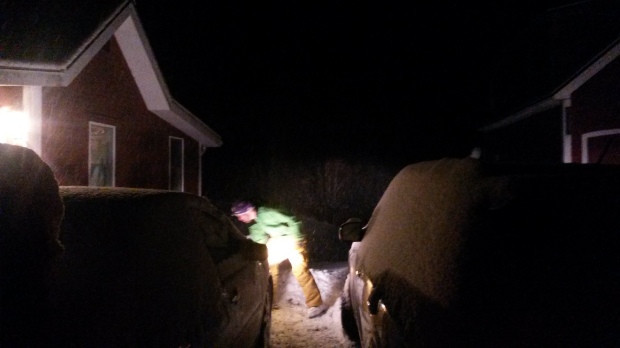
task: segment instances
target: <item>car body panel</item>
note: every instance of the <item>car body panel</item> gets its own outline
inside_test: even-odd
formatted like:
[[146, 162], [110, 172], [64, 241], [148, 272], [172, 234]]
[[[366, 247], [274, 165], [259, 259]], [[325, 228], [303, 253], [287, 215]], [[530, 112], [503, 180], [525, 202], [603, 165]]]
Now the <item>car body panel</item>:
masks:
[[264, 269], [265, 262], [257, 261], [249, 261], [241, 255], [234, 255], [218, 263], [218, 268], [222, 282], [222, 298], [225, 305], [227, 315], [234, 324], [229, 326], [228, 331], [222, 336], [227, 337], [226, 345], [232, 347], [252, 347], [256, 337], [242, 335], [238, 332], [260, 332], [264, 310], [262, 294], [268, 291], [268, 282], [264, 282], [264, 276], [268, 269]]
[[563, 347], [599, 347], [620, 342], [620, 300], [616, 295], [620, 290], [617, 273], [620, 268], [620, 220], [616, 217], [620, 207], [620, 168], [611, 166], [489, 164], [471, 158], [454, 159], [447, 158], [408, 165], [394, 178], [379, 201], [367, 225], [349, 223], [353, 231], [345, 224], [338, 233], [343, 241], [352, 242], [349, 257], [350, 274], [347, 288], [363, 346], [519, 347], [528, 346]]
[[[358, 331], [359, 339], [363, 347], [400, 347], [402, 343], [402, 334], [398, 326], [390, 317], [386, 306], [380, 298], [373, 294], [374, 288], [371, 279], [364, 273], [364, 267], [357, 262], [357, 254], [359, 246], [359, 242], [353, 242], [349, 251], [349, 271], [348, 278], [344, 291], [348, 291], [348, 297]], [[351, 236], [357, 234], [355, 233], [348, 235]], [[360, 233], [363, 233], [360, 228]]]
[[233, 225], [228, 216], [213, 206], [206, 198], [184, 193], [160, 190], [119, 188], [59, 187], [65, 207], [60, 239], [66, 248], [58, 268], [51, 293], [52, 305], [55, 311], [51, 328], [58, 338], [58, 346], [117, 347], [121, 346], [148, 347], [225, 347], [252, 346], [262, 335], [262, 318], [266, 315], [264, 302], [270, 289], [266, 248], [245, 238]]

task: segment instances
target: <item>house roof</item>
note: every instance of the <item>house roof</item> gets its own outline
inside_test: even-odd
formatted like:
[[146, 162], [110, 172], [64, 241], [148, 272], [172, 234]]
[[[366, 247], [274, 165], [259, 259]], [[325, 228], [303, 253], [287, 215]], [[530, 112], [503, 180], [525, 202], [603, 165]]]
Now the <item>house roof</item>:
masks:
[[490, 130], [510, 124], [544, 110], [561, 104], [564, 99], [570, 98], [570, 94], [620, 54], [620, 2], [616, 0], [588, 0], [548, 10], [533, 21], [500, 55], [494, 70], [494, 81], [491, 87], [491, 108], [492, 120], [481, 130]]
[[169, 91], [151, 48], [133, 2], [129, 0], [72, 0], [56, 1], [34, 0], [27, 1], [11, 0], [0, 0], [0, 85], [68, 86], [105, 44], [114, 36], [117, 40], [147, 107], [152, 112], [198, 141], [204, 147], [219, 147], [222, 143], [220, 136], [184, 107], [174, 100]]

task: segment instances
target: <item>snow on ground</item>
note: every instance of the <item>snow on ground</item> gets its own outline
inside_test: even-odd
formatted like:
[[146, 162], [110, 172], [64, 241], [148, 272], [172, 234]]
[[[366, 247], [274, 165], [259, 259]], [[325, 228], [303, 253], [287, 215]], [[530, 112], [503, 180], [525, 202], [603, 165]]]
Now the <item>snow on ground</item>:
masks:
[[304, 348], [308, 347], [345, 348], [351, 348], [356, 347], [355, 343], [343, 335], [341, 323], [340, 296], [348, 270], [347, 262], [325, 263], [311, 264], [311, 271], [321, 292], [324, 302], [328, 304], [329, 308], [323, 316], [311, 319], [307, 318], [307, 309], [301, 288], [288, 267], [280, 271], [280, 292], [274, 300], [280, 308], [272, 310], [271, 347], [276, 348]]

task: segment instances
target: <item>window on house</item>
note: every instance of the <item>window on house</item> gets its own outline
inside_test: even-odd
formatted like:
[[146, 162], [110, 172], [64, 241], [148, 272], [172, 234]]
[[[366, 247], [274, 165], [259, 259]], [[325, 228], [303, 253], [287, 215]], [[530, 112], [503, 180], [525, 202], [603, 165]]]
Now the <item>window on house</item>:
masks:
[[93, 122], [89, 122], [89, 186], [115, 186], [115, 127], [108, 125]]
[[169, 137], [169, 189], [175, 191], [184, 191], [184, 143], [182, 138]]

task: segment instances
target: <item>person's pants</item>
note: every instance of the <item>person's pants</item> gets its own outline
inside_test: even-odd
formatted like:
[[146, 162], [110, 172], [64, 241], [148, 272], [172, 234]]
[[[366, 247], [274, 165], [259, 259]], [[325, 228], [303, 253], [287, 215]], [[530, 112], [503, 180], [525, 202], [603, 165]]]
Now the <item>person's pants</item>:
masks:
[[[302, 249], [298, 249], [295, 253], [291, 255], [288, 259], [292, 267], [292, 272], [301, 287], [305, 297], [307, 307], [314, 307], [323, 304], [320, 292], [312, 274], [311, 273], [308, 267], [308, 261], [304, 251]], [[279, 266], [279, 264], [269, 266], [274, 286], [273, 289], [274, 295], [274, 299], [278, 298]], [[274, 302], [278, 302], [275, 299]]]

